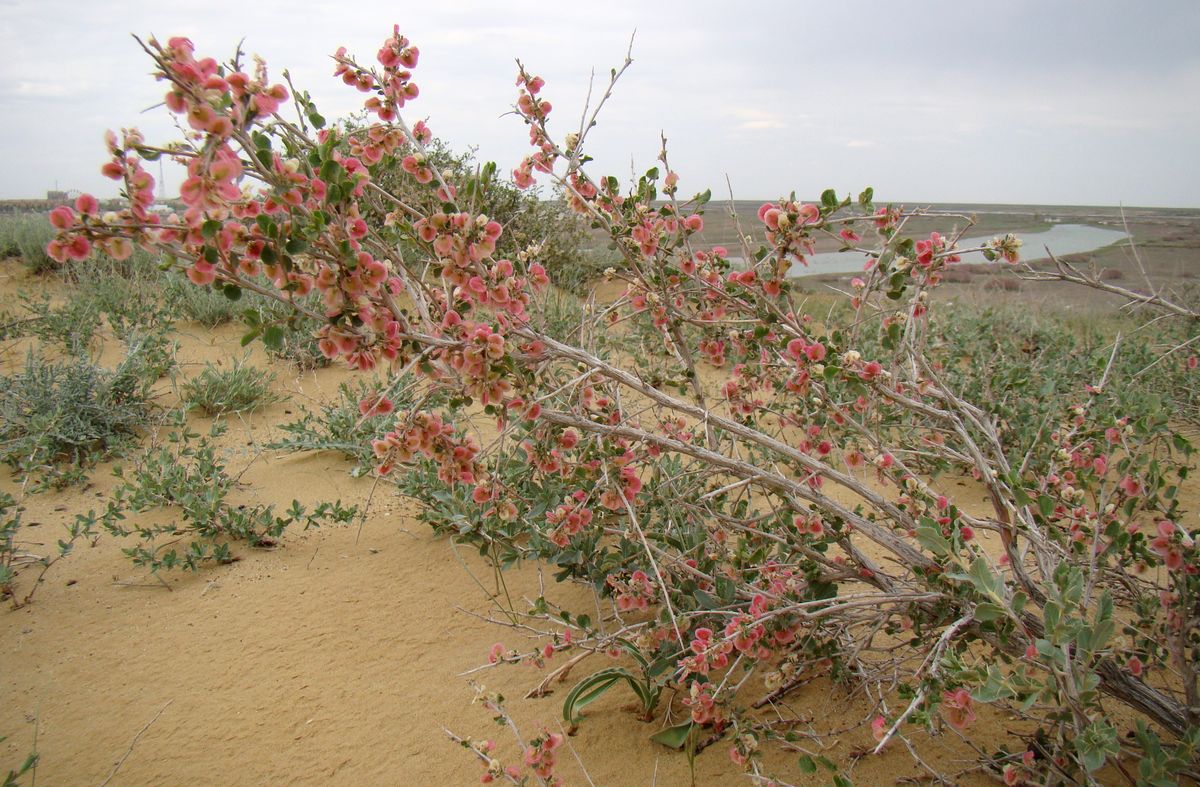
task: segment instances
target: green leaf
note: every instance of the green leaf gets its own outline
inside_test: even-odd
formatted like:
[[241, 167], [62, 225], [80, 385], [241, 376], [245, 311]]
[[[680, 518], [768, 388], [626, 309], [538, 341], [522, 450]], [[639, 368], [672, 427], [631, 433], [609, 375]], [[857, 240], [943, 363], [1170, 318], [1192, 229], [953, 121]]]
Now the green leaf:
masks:
[[339, 162], [329, 159], [322, 163], [319, 173], [320, 178], [328, 184], [332, 186], [331, 182], [337, 177], [342, 168]]
[[683, 748], [693, 727], [693, 723], [689, 721], [687, 723], [667, 728], [651, 736], [651, 740], [672, 749], [679, 750]]
[[563, 718], [571, 724], [578, 723], [582, 709], [598, 698], [616, 683], [623, 679], [633, 682], [633, 677], [627, 670], [618, 667], [605, 669], [595, 673], [581, 680], [568, 694], [563, 704]]
[[267, 327], [263, 334], [263, 342], [269, 348], [277, 351], [282, 349], [284, 334], [283, 329], [277, 325]]
[[1037, 502], [1039, 510], [1044, 518], [1049, 519], [1052, 517], [1056, 505], [1054, 499], [1046, 495], [1040, 495]]
[[939, 556], [947, 556], [951, 551], [951, 544], [934, 526], [922, 525], [916, 529], [916, 537], [919, 543], [931, 552]]
[[241, 288], [234, 284], [228, 283], [221, 289], [224, 296], [231, 301], [238, 301], [242, 296], [242, 292]]
[[807, 774], [811, 774], [817, 772], [817, 765], [814, 759], [808, 755], [803, 755], [799, 759], [798, 766], [801, 772]]
[[986, 561], [978, 556], [972, 563], [969, 569], [968, 575], [972, 584], [981, 594], [991, 597], [998, 596], [1003, 582], [993, 574]]
[[974, 615], [975, 619], [981, 622], [987, 622], [1005, 617], [1007, 613], [1003, 608], [995, 604], [985, 602], [977, 605]]

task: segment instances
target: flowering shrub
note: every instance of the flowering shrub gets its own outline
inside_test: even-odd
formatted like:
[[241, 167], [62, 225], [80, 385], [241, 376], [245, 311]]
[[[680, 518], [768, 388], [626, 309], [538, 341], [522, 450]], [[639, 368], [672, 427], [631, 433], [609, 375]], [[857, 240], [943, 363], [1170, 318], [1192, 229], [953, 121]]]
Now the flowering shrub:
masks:
[[[608, 235], [624, 261], [610, 272], [625, 288], [566, 343], [539, 329], [535, 318], [552, 288], [537, 245], [500, 257], [505, 227], [480, 208], [486, 175], [429, 167], [429, 127], [404, 120], [406, 106], [417, 99], [418, 49], [396, 29], [369, 63], [337, 50], [335, 75], [365, 95], [368, 125], [329, 126], [309, 99], [272, 81], [265, 65], [200, 57], [186, 38], [146, 42], [169, 106], [191, 129], [183, 141], [154, 146], [131, 128], [109, 136], [105, 173], [122, 184], [129, 207], [102, 215], [89, 195], [52, 213], [54, 258], [81, 258], [98, 249], [118, 259], [137, 246], [169, 255], [196, 285], [273, 297], [320, 322], [315, 337], [322, 354], [361, 370], [385, 368], [447, 396], [446, 408], [395, 407], [390, 430], [373, 441], [376, 471], [385, 476], [409, 467], [430, 517], [502, 566], [525, 558], [544, 561], [611, 602], [601, 620], [538, 599], [532, 610], [509, 610], [508, 622], [544, 637], [530, 652], [494, 647], [489, 662], [563, 663], [539, 689], [596, 653], [630, 654], [641, 670], [597, 672], [563, 709], [569, 722], [600, 692], [624, 683], [640, 695], [644, 714], [670, 719], [653, 739], [690, 753], [732, 734], [731, 759], [760, 775], [760, 740], [802, 749], [787, 721], [757, 712], [820, 673], [855, 683], [877, 706], [863, 722], [882, 747], [917, 727], [946, 727], [967, 737], [989, 704], [1020, 709], [1019, 747], [981, 750], [986, 766], [1010, 783], [1085, 781], [1126, 752], [1141, 754], [1164, 774], [1194, 760], [1200, 709], [1197, 533], [1180, 504], [1191, 449], [1161, 400], [1127, 411], [1109, 381], [1113, 357], [1084, 384], [1056, 391], [1019, 453], [989, 407], [956, 389], [958, 359], [933, 339], [941, 328], [931, 294], [964, 252], [953, 235], [907, 236], [912, 211], [876, 204], [869, 188], [852, 200], [826, 190], [816, 203], [789, 197], [761, 206], [764, 245], [731, 251], [698, 245], [708, 191], [686, 199], [666, 154], [626, 191], [614, 177], [592, 177], [585, 150], [599, 105], [572, 131], [555, 137], [543, 79], [519, 67], [516, 110], [530, 133], [531, 152], [511, 170], [517, 187], [554, 183], [577, 212]], [[825, 237], [870, 256], [839, 320], [806, 313], [788, 278]], [[596, 352], [600, 332], [615, 336], [633, 319], [644, 321], [670, 355], [669, 367], [648, 381], [636, 356]], [[501, 767], [483, 747], [484, 780], [552, 782], [557, 735], [548, 733], [524, 748], [524, 766]], [[187, 164], [182, 215], [149, 213], [156, 183], [143, 164], [165, 154]], [[989, 258], [1017, 265], [1020, 242], [1006, 235], [979, 249]], [[1123, 736], [1109, 713], [1119, 705], [1140, 720], [1136, 736]], [[380, 184], [380, 174], [403, 171], [409, 200]], [[364, 417], [394, 410], [382, 395], [364, 405]]]

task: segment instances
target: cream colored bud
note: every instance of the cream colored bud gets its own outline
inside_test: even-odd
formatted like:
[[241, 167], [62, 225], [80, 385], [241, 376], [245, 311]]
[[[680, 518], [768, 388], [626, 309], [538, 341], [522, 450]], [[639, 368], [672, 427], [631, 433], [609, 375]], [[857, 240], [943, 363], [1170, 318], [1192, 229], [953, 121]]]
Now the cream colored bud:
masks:
[[284, 169], [288, 172], [293, 174], [298, 172], [300, 168], [300, 163], [298, 159], [294, 158], [289, 158], [284, 163]]
[[786, 229], [793, 223], [789, 215], [785, 213], [781, 213], [778, 218], [777, 222], [780, 229]]
[[566, 149], [570, 151], [574, 150], [579, 140], [579, 134], [575, 132], [571, 132], [566, 135], [565, 139]]
[[119, 220], [119, 215], [115, 212], [109, 211], [104, 213], [102, 217], [102, 221], [106, 224], [110, 224], [115, 223]]
[[905, 257], [902, 256], [895, 259], [893, 266], [896, 270], [902, 272], [906, 270], [911, 266], [911, 262]]
[[825, 368], [824, 364], [816, 363], [810, 367], [814, 376], [820, 376], [824, 374]]
[[617, 270], [613, 267], [609, 267], [604, 270], [603, 274], [606, 279], [611, 279], [615, 274]]
[[851, 350], [844, 353], [842, 357], [843, 363], [849, 365], [854, 364], [861, 360], [861, 354], [855, 350]]
[[490, 220], [489, 217], [485, 214], [479, 214], [474, 220], [477, 227], [485, 227]]

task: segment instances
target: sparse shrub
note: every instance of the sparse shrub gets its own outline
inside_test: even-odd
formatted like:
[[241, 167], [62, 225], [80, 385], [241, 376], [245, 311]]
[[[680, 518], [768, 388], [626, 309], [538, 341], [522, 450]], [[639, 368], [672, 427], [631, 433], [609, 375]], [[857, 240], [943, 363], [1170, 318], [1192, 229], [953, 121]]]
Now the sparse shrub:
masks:
[[36, 217], [23, 217], [16, 220], [12, 229], [13, 236], [18, 253], [27, 269], [34, 274], [43, 274], [59, 269], [61, 265], [46, 253], [46, 244], [53, 239], [55, 233], [42, 216]]
[[88, 298], [78, 297], [71, 293], [65, 302], [56, 306], [47, 294], [33, 295], [23, 293], [19, 296], [20, 312], [10, 316], [0, 334], [0, 338], [16, 338], [20, 336], [33, 336], [44, 342], [60, 344], [70, 356], [86, 356], [100, 326], [102, 317], [97, 304]]
[[35, 475], [44, 483], [66, 484], [79, 479], [86, 465], [125, 446], [152, 414], [151, 386], [172, 364], [172, 351], [163, 336], [148, 336], [129, 343], [125, 359], [111, 372], [83, 358], [49, 363], [31, 349], [22, 370], [0, 378], [0, 459], [22, 475]]
[[587, 329], [589, 324], [578, 298], [570, 293], [555, 289], [545, 295], [533, 319], [540, 330], [560, 341], [571, 343], [580, 343], [584, 338], [580, 333]]
[[[71, 553], [77, 540], [94, 537], [97, 522], [93, 511], [86, 515], [76, 515], [74, 522], [66, 526], [66, 539], [58, 539], [52, 552], [47, 554], [39, 554], [22, 547], [22, 520], [23, 507], [9, 494], [0, 492], [0, 599], [11, 599], [11, 607], [16, 608], [29, 604], [50, 567]], [[41, 567], [32, 584], [22, 596], [17, 590], [16, 581], [19, 573], [30, 567]]]
[[376, 412], [372, 405], [384, 396], [397, 410], [406, 410], [414, 406], [440, 406], [446, 400], [443, 394], [436, 392], [431, 397], [418, 397], [414, 378], [397, 378], [390, 382], [358, 380], [340, 385], [335, 401], [321, 405], [317, 413], [301, 405], [301, 418], [278, 427], [289, 436], [266, 445], [269, 449], [292, 451], [333, 451], [354, 462], [350, 474], [356, 477], [369, 473], [375, 464], [372, 441], [380, 438], [394, 426], [396, 417], [393, 411]]
[[277, 401], [279, 397], [271, 391], [270, 386], [274, 379], [274, 375], [249, 364], [248, 359], [243, 359], [224, 369], [207, 362], [202, 371], [182, 386], [181, 395], [188, 407], [200, 409], [210, 417], [226, 413], [246, 411]]
[[[118, 537], [136, 537], [140, 543], [122, 550], [135, 564], [155, 572], [177, 568], [195, 571], [207, 562], [228, 563], [236, 559], [230, 545], [239, 540], [257, 548], [273, 547], [287, 528], [301, 523], [305, 529], [325, 523], [346, 523], [357, 514], [357, 508], [324, 501], [309, 513], [297, 500], [280, 516], [271, 505], [237, 505], [228, 499], [236, 484], [219, 457], [213, 440], [224, 433], [224, 425], [214, 422], [207, 437], [188, 431], [179, 415], [163, 445], [153, 447], [139, 456], [131, 469], [116, 468], [113, 473], [121, 480], [100, 520], [105, 530]], [[173, 513], [166, 522], [147, 523], [141, 514], [168, 510]], [[181, 549], [174, 548], [180, 534], [191, 540]]]
[[1100, 271], [1099, 276], [1100, 280], [1105, 281], [1116, 281], [1124, 278], [1124, 273], [1122, 270], [1114, 268], [1107, 268]]
[[210, 329], [234, 320], [239, 312], [239, 304], [225, 295], [223, 290], [219, 291], [209, 287], [197, 287], [178, 275], [168, 275], [165, 279], [165, 294], [172, 309], [190, 320]]
[[150, 255], [139, 250], [123, 261], [101, 256], [94, 264], [76, 265], [68, 269], [68, 305], [76, 309], [86, 309], [101, 315], [107, 322], [115, 337], [124, 341], [131, 335], [160, 332], [170, 327], [174, 319], [174, 310], [163, 301], [162, 275]]
[[18, 227], [25, 217], [18, 215], [0, 215], [0, 259], [6, 259], [19, 256], [20, 252], [20, 247], [17, 240]]

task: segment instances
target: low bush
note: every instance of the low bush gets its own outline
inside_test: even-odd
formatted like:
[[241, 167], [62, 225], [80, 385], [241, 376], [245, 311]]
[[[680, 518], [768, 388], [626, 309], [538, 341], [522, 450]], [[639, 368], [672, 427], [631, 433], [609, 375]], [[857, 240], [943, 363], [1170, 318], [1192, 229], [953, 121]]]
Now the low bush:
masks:
[[55, 234], [53, 230], [40, 215], [36, 217], [22, 217], [15, 220], [7, 232], [11, 233], [11, 240], [5, 241], [4, 245], [8, 251], [15, 245], [17, 252], [26, 268], [34, 274], [43, 274], [57, 270], [62, 266], [45, 252], [47, 243], [53, 239]]
[[168, 275], [163, 279], [165, 296], [172, 311], [209, 329], [234, 321], [239, 312], [239, 305], [222, 292], [211, 288], [194, 286], [180, 275]]
[[[80, 539], [95, 538], [97, 523], [94, 512], [84, 515], [77, 515], [72, 523], [66, 526], [66, 538], [57, 540], [52, 552], [45, 554], [36, 553], [32, 549], [45, 549], [41, 545], [24, 547], [22, 519], [23, 507], [9, 494], [0, 492], [0, 600], [10, 599], [12, 608], [18, 608], [30, 603], [49, 568], [69, 554]], [[17, 576], [26, 568], [41, 567], [31, 586], [21, 594], [17, 588]]]
[[225, 413], [246, 411], [280, 400], [270, 389], [275, 375], [250, 365], [247, 359], [242, 359], [225, 369], [207, 362], [201, 372], [182, 386], [181, 393], [184, 402], [191, 408], [199, 409], [209, 416], [217, 416]]
[[20, 474], [39, 478], [39, 485], [53, 483], [59, 486], [79, 479], [87, 465], [128, 445], [140, 427], [147, 423], [154, 410], [151, 386], [173, 366], [173, 349], [162, 335], [143, 336], [130, 342], [124, 359], [110, 371], [82, 358], [51, 362], [32, 350], [27, 355], [23, 370], [0, 378], [0, 460]]
[[[120, 481], [99, 521], [107, 532], [119, 537], [135, 537], [140, 543], [122, 550], [131, 561], [153, 572], [178, 568], [195, 571], [207, 563], [228, 563], [236, 558], [230, 545], [242, 541], [255, 548], [272, 548], [287, 528], [299, 524], [305, 529], [325, 523], [347, 523], [357, 515], [357, 508], [324, 501], [310, 512], [296, 500], [288, 510], [278, 515], [273, 506], [236, 504], [229, 499], [238, 479], [230, 475], [213, 441], [224, 433], [224, 426], [215, 422], [206, 437], [187, 430], [180, 414], [163, 443], [140, 454], [130, 469], [119, 467], [113, 471]], [[143, 514], [170, 510], [171, 516], [167, 521], [152, 523]], [[184, 548], [175, 548], [180, 535], [189, 540]]]

